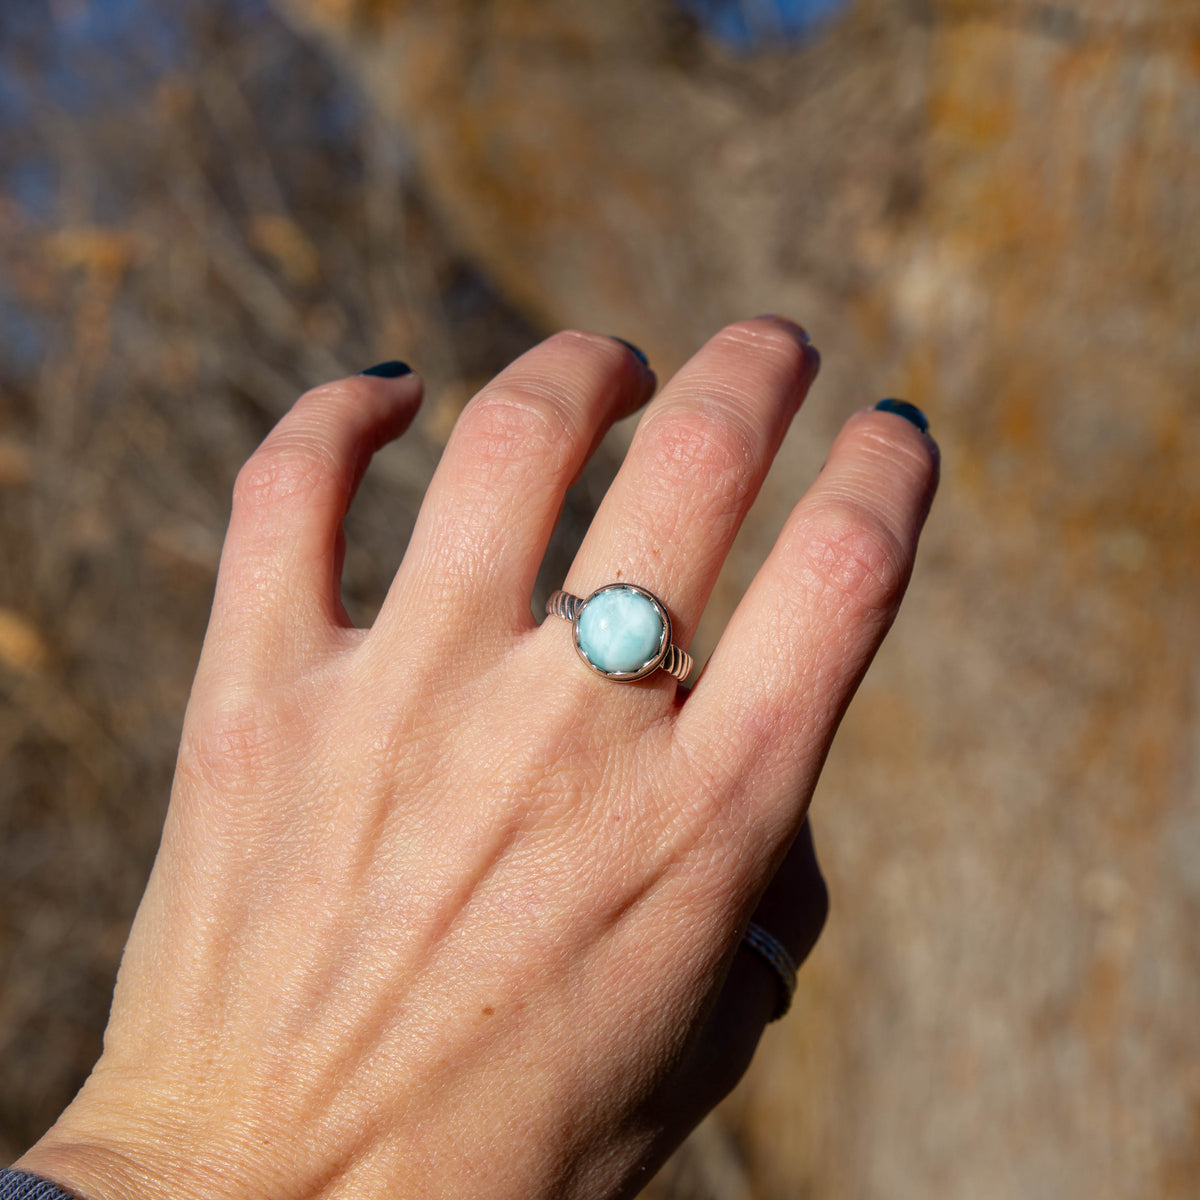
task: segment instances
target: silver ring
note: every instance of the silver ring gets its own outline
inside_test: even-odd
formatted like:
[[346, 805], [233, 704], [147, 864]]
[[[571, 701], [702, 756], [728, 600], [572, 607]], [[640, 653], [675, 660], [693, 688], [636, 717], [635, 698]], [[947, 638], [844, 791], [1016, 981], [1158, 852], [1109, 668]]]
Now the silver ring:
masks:
[[773, 935], [752, 921], [743, 935], [743, 944], [758, 954], [772, 970], [779, 984], [779, 1000], [770, 1021], [775, 1021], [784, 1016], [790, 1008], [796, 987], [797, 969], [795, 962], [786, 947]]
[[546, 613], [572, 622], [575, 649], [586, 666], [607, 679], [623, 682], [639, 680], [661, 669], [682, 682], [692, 672], [693, 660], [689, 654], [672, 643], [672, 625], [665, 606], [648, 590], [632, 584], [615, 583], [601, 586], [584, 599], [561, 590], [554, 592], [546, 602]]

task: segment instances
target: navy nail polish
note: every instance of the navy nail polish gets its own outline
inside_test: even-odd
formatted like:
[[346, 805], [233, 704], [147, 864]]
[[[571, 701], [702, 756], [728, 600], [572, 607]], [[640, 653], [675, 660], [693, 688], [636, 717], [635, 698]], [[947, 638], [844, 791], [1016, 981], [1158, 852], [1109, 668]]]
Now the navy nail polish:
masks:
[[875, 410], [892, 413], [905, 419], [918, 428], [922, 433], [927, 433], [929, 428], [928, 420], [922, 411], [914, 405], [901, 399], [885, 398], [875, 405]]
[[405, 363], [397, 360], [390, 360], [371, 367], [360, 372], [363, 375], [385, 378], [397, 378], [412, 373], [412, 368]]
[[629, 341], [623, 338], [614, 335], [615, 339], [622, 344], [632, 352], [644, 366], [649, 367], [649, 361], [647, 355], [638, 347]]

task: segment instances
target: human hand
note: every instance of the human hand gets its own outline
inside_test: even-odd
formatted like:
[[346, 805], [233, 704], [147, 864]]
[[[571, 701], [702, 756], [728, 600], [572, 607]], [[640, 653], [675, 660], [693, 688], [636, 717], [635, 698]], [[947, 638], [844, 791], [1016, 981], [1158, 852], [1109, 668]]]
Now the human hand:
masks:
[[[837, 722], [895, 614], [937, 479], [937, 450], [927, 435], [887, 411], [852, 416], [738, 608], [700, 680], [686, 696], [663, 671], [628, 686], [597, 677], [573, 653], [569, 625], [531, 616], [533, 583], [567, 488], [608, 426], [649, 399], [655, 379], [628, 349], [610, 338], [567, 332], [529, 351], [469, 404], [448, 443], [387, 600], [370, 631], [352, 628], [339, 599], [343, 514], [372, 453], [407, 427], [421, 398], [418, 377], [353, 377], [308, 392], [250, 460], [238, 480], [211, 621], [192, 694], [161, 849], [122, 962], [103, 1054], [79, 1098], [19, 1164], [93, 1200], [189, 1197], [603, 1197], [628, 1195], [742, 1072], [778, 997], [769, 970], [737, 945], [752, 914], [803, 957], [818, 932], [825, 902], [803, 821]], [[677, 645], [688, 645], [732, 539], [814, 374], [818, 359], [797, 326], [769, 317], [731, 326], [713, 338], [652, 402], [563, 586], [580, 596], [616, 579], [645, 586], [669, 606]]]

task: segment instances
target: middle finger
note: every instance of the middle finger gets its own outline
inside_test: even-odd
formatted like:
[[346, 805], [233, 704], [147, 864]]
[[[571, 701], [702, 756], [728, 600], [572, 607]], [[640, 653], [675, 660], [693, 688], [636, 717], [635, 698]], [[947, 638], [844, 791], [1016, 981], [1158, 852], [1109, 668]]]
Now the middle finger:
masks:
[[642, 586], [663, 600], [672, 618], [674, 642], [687, 647], [735, 536], [762, 483], [771, 462], [819, 367], [819, 357], [800, 326], [771, 316], [733, 324], [716, 335], [683, 367], [646, 411], [622, 467], [598, 510], [563, 587], [581, 597], [606, 584], [620, 582]]

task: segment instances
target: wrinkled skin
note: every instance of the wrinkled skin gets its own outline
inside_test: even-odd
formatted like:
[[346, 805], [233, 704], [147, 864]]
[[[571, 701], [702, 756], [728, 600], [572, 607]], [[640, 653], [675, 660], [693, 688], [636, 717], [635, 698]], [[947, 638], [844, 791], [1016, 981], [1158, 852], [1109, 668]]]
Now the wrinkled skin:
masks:
[[[656, 379], [625, 346], [607, 337], [565, 332], [528, 352], [471, 401], [455, 429], [384, 607], [370, 630], [353, 629], [338, 599], [343, 516], [371, 453], [407, 428], [421, 397], [419, 378], [356, 376], [306, 393], [247, 464], [238, 480], [209, 631], [191, 698], [162, 846], [122, 964], [102, 1058], [77, 1100], [20, 1163], [93, 1200], [171, 1196], [609, 1197], [631, 1194], [741, 1074], [779, 998], [774, 975], [738, 941], [752, 915], [803, 959], [819, 932], [826, 902], [804, 816], [838, 719], [896, 613], [938, 475], [935, 443], [896, 414], [865, 410], [849, 420], [690, 693], [663, 673], [627, 686], [598, 678], [574, 656], [566, 623], [530, 615], [533, 583], [566, 490], [607, 426], [649, 400]], [[799, 327], [767, 317], [725, 328], [655, 397], [563, 586], [580, 595], [614, 579], [639, 583], [664, 599], [686, 648], [731, 542], [819, 365]]]

